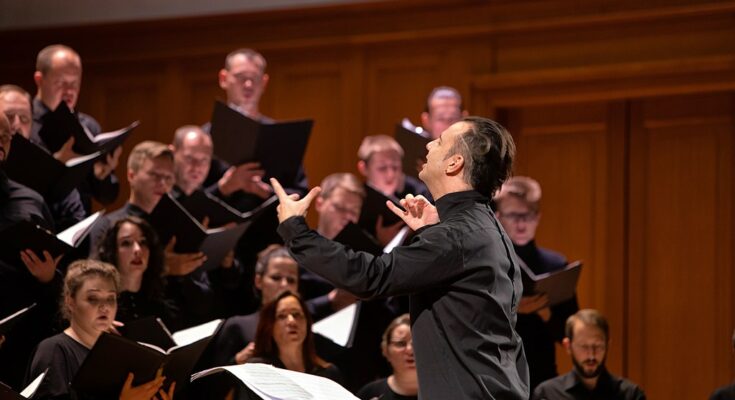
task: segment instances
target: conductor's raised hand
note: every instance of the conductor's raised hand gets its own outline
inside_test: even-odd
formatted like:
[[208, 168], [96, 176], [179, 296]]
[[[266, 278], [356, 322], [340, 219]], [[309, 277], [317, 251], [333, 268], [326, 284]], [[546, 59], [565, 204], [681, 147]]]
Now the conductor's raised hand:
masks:
[[279, 222], [282, 222], [291, 217], [298, 216], [305, 216], [313, 199], [321, 192], [321, 188], [317, 186], [311, 189], [307, 195], [302, 199], [299, 199], [299, 194], [287, 194], [279, 182], [274, 178], [269, 179], [279, 201], [277, 209]]
[[387, 207], [403, 220], [411, 229], [415, 231], [426, 225], [431, 225], [440, 222], [438, 213], [436, 207], [433, 205], [422, 195], [414, 196], [410, 194], [399, 202], [404, 209], [403, 210], [390, 201], [386, 201]]

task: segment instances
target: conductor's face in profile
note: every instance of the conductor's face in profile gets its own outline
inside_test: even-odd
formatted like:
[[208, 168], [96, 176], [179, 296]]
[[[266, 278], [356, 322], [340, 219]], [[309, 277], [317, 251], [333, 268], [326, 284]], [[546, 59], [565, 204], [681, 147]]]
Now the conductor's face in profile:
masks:
[[445, 177], [450, 170], [454, 173], [462, 173], [462, 170], [454, 171], [454, 163], [458, 161], [453, 157], [456, 153], [455, 143], [470, 129], [470, 125], [465, 122], [458, 122], [453, 124], [448, 128], [437, 138], [430, 142], [426, 145], [427, 151], [426, 162], [419, 173], [419, 177], [428, 187], [432, 194], [435, 193], [434, 188], [441, 185]]
[[349, 222], [357, 223], [359, 219], [363, 201], [362, 197], [341, 187], [336, 187], [327, 198], [317, 197], [316, 202], [316, 209], [319, 214], [318, 230], [320, 234], [329, 239], [335, 238]]

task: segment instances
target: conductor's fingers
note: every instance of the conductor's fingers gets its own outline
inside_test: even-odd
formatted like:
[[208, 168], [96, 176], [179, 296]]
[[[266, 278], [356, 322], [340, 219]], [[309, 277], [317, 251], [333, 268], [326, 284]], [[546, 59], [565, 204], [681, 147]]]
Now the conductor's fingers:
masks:
[[403, 219], [406, 217], [407, 213], [399, 207], [389, 200], [386, 201], [386, 206], [395, 214]]
[[276, 178], [270, 178], [270, 182], [280, 202], [283, 202], [288, 196], [283, 188]]
[[307, 206], [308, 206], [319, 193], [321, 193], [321, 189], [319, 186], [315, 186], [317, 187], [312, 188], [309, 192], [304, 198], [303, 200]]

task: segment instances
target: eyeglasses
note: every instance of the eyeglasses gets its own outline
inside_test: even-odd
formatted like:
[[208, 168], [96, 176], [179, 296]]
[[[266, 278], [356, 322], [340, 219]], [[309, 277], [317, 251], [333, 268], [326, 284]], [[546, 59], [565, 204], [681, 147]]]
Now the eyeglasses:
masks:
[[535, 221], [537, 217], [537, 213], [532, 211], [525, 213], [499, 213], [500, 218], [516, 224], [520, 222], [524, 222], [525, 223]]
[[234, 78], [234, 80], [240, 84], [244, 84], [248, 82], [252, 85], [259, 85], [262, 80], [262, 75], [254, 75], [256, 76], [251, 75], [235, 74], [230, 75]]
[[390, 341], [389, 344], [393, 346], [397, 349], [399, 350], [403, 350], [407, 348], [410, 343], [412, 346], [412, 340], [398, 340], [396, 341]]
[[5, 114], [8, 120], [12, 123], [16, 117], [17, 117], [22, 124], [27, 124], [31, 122], [31, 115], [27, 113], [21, 112], [10, 111], [6, 111]]
[[157, 181], [161, 181], [165, 184], [168, 185], [173, 183], [175, 178], [171, 175], [167, 174], [162, 174], [152, 171], [146, 171], [147, 174], [152, 180]]

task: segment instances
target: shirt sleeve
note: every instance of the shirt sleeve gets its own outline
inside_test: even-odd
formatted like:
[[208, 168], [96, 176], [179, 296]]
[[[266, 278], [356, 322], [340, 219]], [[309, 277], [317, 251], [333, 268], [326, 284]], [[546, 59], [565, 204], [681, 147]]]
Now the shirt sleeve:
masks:
[[457, 236], [452, 230], [440, 224], [419, 231], [410, 245], [396, 248], [391, 253], [376, 257], [364, 252], [355, 252], [336, 242], [326, 239], [314, 231], [309, 229], [303, 217], [294, 217], [285, 221], [279, 226], [278, 230], [296, 261], [301, 265], [331, 282], [337, 287], [344, 289], [359, 297], [370, 298], [414, 293], [445, 284], [461, 272], [462, 264], [461, 250]]

